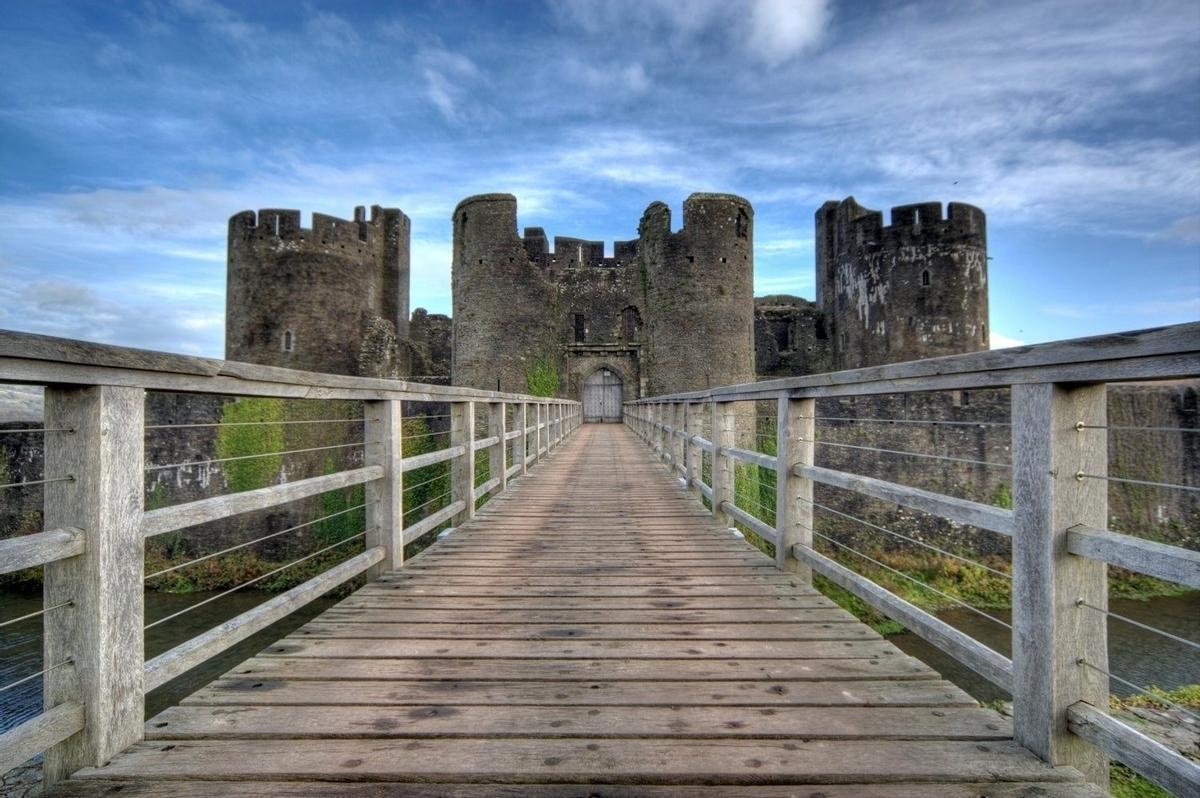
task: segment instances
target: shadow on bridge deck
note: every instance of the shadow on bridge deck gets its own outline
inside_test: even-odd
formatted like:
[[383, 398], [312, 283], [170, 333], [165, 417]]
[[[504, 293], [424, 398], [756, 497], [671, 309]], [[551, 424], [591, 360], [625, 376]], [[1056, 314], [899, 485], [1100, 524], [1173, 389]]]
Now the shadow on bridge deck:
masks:
[[826, 598], [774, 569], [772, 561], [718, 525], [624, 426], [588, 424], [471, 522], [391, 575], [365, 586], [321, 616], [146, 724], [147, 739], [101, 768], [80, 771], [55, 794], [143, 796], [559, 796], [908, 796], [919, 798], [1101, 795], [1070, 770], [1051, 768], [1012, 742], [1009, 723], [880, 637]]

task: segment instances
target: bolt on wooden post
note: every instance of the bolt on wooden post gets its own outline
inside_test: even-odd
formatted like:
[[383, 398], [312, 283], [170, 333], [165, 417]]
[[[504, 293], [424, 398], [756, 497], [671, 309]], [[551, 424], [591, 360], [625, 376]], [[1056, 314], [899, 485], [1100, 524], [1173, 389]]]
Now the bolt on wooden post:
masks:
[[383, 467], [383, 477], [365, 484], [365, 547], [383, 546], [385, 553], [384, 559], [367, 570], [367, 578], [371, 581], [386, 572], [399, 569], [404, 562], [403, 526], [402, 411], [402, 402], [398, 400], [366, 401], [364, 408], [365, 465]]
[[143, 588], [144, 539], [141, 527], [144, 489], [143, 449], [145, 393], [141, 388], [95, 386], [86, 388], [46, 388], [44, 417], [46, 427], [74, 429], [74, 434], [47, 436], [43, 468], [48, 479], [70, 476], [70, 481], [52, 481], [44, 486], [44, 525], [46, 529], [75, 527], [84, 531], [86, 546], [84, 553], [44, 565], [44, 607], [70, 604], [45, 615], [44, 646], [44, 706], [49, 709], [69, 701], [84, 706], [85, 728], [44, 752], [44, 782], [50, 787], [80, 768], [104, 766], [113, 755], [142, 739], [144, 718], [144, 621]]
[[1031, 384], [1012, 387], [1013, 473], [1013, 662], [1014, 738], [1051, 764], [1075, 767], [1094, 783], [1107, 786], [1107, 756], [1067, 729], [1066, 709], [1080, 700], [1105, 710], [1109, 702], [1106, 615], [1079, 602], [1107, 611], [1106, 563], [1067, 553], [1068, 530], [1077, 524], [1103, 528], [1107, 525], [1107, 481], [1078, 475], [1107, 476], [1106, 395], [1105, 385], [1070, 386], [1053, 384]]
[[464, 508], [452, 518], [452, 525], [457, 527], [473, 518], [475, 513], [474, 488], [474, 401], [451, 402], [451, 436], [450, 443], [452, 447], [461, 446], [464, 450], [462, 454], [451, 459], [451, 502], [464, 501]]

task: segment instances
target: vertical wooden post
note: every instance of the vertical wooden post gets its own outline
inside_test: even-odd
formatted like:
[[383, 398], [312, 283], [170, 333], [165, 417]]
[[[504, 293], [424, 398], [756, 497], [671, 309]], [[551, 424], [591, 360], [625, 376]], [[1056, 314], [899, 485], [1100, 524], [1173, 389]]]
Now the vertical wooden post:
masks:
[[686, 476], [686, 427], [685, 404], [677, 402], [671, 405], [672, 411], [671, 415], [673, 428], [672, 435], [672, 470], [675, 477], [683, 469]]
[[466, 503], [464, 509], [454, 516], [451, 524], [457, 527], [472, 519], [475, 513], [474, 488], [474, 437], [475, 403], [471, 401], [451, 402], [451, 433], [450, 446], [464, 446], [464, 454], [451, 459], [451, 502], [462, 500]]
[[795, 465], [813, 466], [815, 427], [815, 399], [792, 399], [786, 394], [779, 397], [777, 411], [777, 461], [776, 530], [778, 538], [776, 549], [776, 564], [779, 569], [797, 574], [806, 583], [811, 583], [811, 569], [794, 557], [793, 546], [800, 545], [811, 547], [813, 518], [813, 484], [811, 479], [795, 474]]
[[702, 429], [702, 416], [703, 404], [689, 402], [684, 404], [685, 450], [685, 467], [688, 490], [698, 498], [702, 498], [702, 493], [693, 481], [702, 479], [702, 465], [703, 451], [698, 444], [693, 442], [693, 437], [699, 435]]
[[403, 564], [403, 522], [402, 419], [402, 402], [398, 400], [377, 400], [366, 402], [364, 407], [365, 465], [380, 465], [384, 470], [383, 478], [365, 484], [366, 519], [365, 547], [384, 546], [386, 557], [367, 571], [367, 579], [372, 580], [389, 571], [399, 569]]
[[519, 418], [513, 420], [519, 421], [519, 426], [521, 433], [520, 437], [516, 440], [520, 448], [520, 473], [522, 476], [526, 474], [528, 469], [528, 432], [529, 428], [528, 421], [528, 402], [521, 402], [518, 406]]
[[144, 392], [141, 388], [95, 386], [86, 388], [46, 388], [44, 419], [47, 427], [75, 429], [75, 433], [47, 436], [44, 463], [46, 479], [71, 476], [71, 481], [50, 482], [44, 486], [44, 528], [76, 527], [85, 531], [86, 549], [82, 554], [44, 565], [44, 607], [72, 603], [44, 616], [44, 666], [51, 669], [44, 677], [44, 706], [48, 709], [69, 701], [84, 706], [86, 728], [45, 751], [44, 782], [50, 787], [81, 767], [102, 767], [117, 752], [143, 739], [144, 708], [143, 581], [144, 541], [141, 529], [144, 488], [143, 454]]
[[1067, 730], [1066, 709], [1079, 700], [1105, 709], [1109, 694], [1108, 677], [1098, 671], [1108, 671], [1105, 615], [1078, 602], [1107, 610], [1106, 563], [1067, 553], [1067, 530], [1078, 524], [1104, 528], [1107, 522], [1107, 483], [1102, 479], [1080, 478], [1078, 474], [1107, 475], [1107, 450], [1105, 429], [1077, 429], [1077, 424], [1100, 427], [1106, 425], [1106, 391], [1104, 385], [1073, 386], [1039, 384], [1012, 386], [1014, 536], [1012, 541], [1014, 738], [1051, 764], [1075, 767], [1093, 782], [1107, 787], [1107, 755]]
[[496, 492], [502, 492], [507, 489], [507, 464], [506, 451], [509, 445], [506, 440], [507, 424], [505, 404], [501, 402], [489, 403], [489, 433], [499, 437], [499, 441], [489, 449], [489, 480], [498, 478], [500, 482]]
[[535, 466], [541, 460], [541, 450], [542, 432], [541, 427], [543, 415], [542, 410], [542, 402], [534, 403], [534, 449], [533, 454]]
[[736, 417], [733, 403], [713, 401], [711, 405], [711, 426], [713, 438], [713, 448], [711, 473], [713, 494], [712, 503], [712, 513], [719, 522], [727, 526], [733, 525], [731, 519], [722, 508], [722, 502], [734, 502], [734, 461], [725, 453], [726, 449], [735, 447]]
[[665, 461], [669, 455], [667, 426], [669, 421], [666, 404], [659, 402], [656, 406], [657, 423], [658, 421], [656, 440], [656, 451], [659, 457], [660, 461]]

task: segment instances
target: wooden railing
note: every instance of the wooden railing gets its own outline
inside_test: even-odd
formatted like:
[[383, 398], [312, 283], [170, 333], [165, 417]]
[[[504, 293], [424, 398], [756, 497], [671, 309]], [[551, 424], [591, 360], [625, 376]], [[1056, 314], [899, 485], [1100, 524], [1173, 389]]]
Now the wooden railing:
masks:
[[[1200, 375], [1200, 323], [1172, 327], [654, 397], [627, 404], [625, 420], [726, 524], [739, 527], [774, 547], [777, 566], [807, 581], [816, 572], [922, 637], [1014, 696], [1014, 737], [1051, 764], [1075, 766], [1091, 780], [1107, 785], [1108, 759], [1114, 758], [1178, 795], [1195, 794], [1200, 777], [1198, 765], [1109, 714], [1106, 563], [1200, 589], [1200, 553], [1108, 530], [1108, 486], [1112, 478], [1107, 469], [1106, 383], [1194, 378]], [[1011, 510], [816, 464], [818, 400], [997, 388], [1010, 391], [1011, 424], [1011, 462], [997, 465], [1011, 471]], [[814, 527], [815, 515], [836, 510], [814, 500], [814, 486], [825, 486], [995, 533], [1011, 540], [1012, 618], [1011, 659], [817, 550], [814, 534], [833, 555], [847, 548]], [[763, 513], [734, 501], [735, 463], [753, 464], [775, 476], [774, 503]], [[738, 403], [754, 402], [760, 420], [769, 401], [775, 438], [755, 452], [754, 435], [739, 425]], [[988, 466], [995, 464], [933, 454], [936, 460]], [[1199, 491], [1194, 474], [1187, 485], [1159, 485], [1164, 489]], [[829, 443], [834, 448], [890, 451], [860, 444]], [[891, 455], [932, 456], [894, 450]]]
[[[0, 381], [45, 387], [45, 477], [22, 485], [40, 484], [44, 490], [44, 531], [0, 541], [0, 574], [40, 565], [44, 567], [44, 660], [43, 677], [45, 711], [0, 736], [0, 773], [43, 751], [45, 780], [51, 785], [83, 766], [99, 766], [143, 736], [145, 694], [362, 573], [369, 578], [403, 566], [405, 545], [448, 524], [458, 526], [473, 517], [478, 502], [501, 491], [573, 432], [581, 422], [579, 403], [541, 397], [307, 372], [114, 347], [0, 331]], [[363, 550], [310, 579], [149, 660], [144, 660], [144, 548], [147, 538], [356, 485], [365, 486]], [[300, 480], [148, 510], [144, 509], [146, 390], [234, 396], [362, 401], [362, 466]], [[448, 443], [444, 448], [403, 457], [404, 406], [408, 403], [449, 405]], [[405, 473], [449, 462], [449, 492], [445, 504], [405, 528]], [[487, 480], [476, 485], [475, 457], [487, 453]], [[476, 407], [486, 408], [486, 438], [476, 435]]]

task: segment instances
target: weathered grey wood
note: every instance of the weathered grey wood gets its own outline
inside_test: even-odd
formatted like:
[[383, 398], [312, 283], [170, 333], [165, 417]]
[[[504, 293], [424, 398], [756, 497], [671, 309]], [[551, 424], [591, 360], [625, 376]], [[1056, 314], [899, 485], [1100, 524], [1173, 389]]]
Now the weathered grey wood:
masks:
[[1069, 553], [1120, 566], [1126, 569], [1185, 585], [1200, 590], [1200, 553], [1179, 547], [1134, 537], [1109, 530], [1080, 525], [1067, 530], [1067, 544]]
[[[1034, 345], [876, 366], [848, 371], [773, 380], [658, 397], [640, 401], [705, 400], [728, 401], [771, 398], [783, 391], [799, 392], [792, 395], [819, 397], [825, 388], [869, 384], [872, 392], [961, 388], [1070, 380], [1110, 381], [1194, 376], [1200, 369], [1200, 321], [1184, 324]], [[1087, 369], [1075, 369], [1074, 365], [1085, 365]], [[966, 375], [975, 375], [980, 379], [967, 379]], [[1053, 369], [1060, 371], [1057, 377], [1052, 374]]]
[[[1076, 479], [1076, 473], [1107, 474], [1106, 397], [1105, 385], [1065, 386], [1043, 384], [1012, 387], [1013, 471], [1013, 682], [1015, 739], [1054, 765], [1068, 765], [1081, 771], [1094, 784], [1108, 784], [1108, 757], [1067, 730], [1066, 708], [1081, 701], [1100, 707], [1108, 702], [1106, 617], [1101, 612], [1076, 604], [1081, 601], [1103, 610], [1107, 609], [1106, 564], [1067, 553], [1067, 530], [1078, 525], [1103, 527], [1107, 520], [1107, 483], [1097, 479]], [[1080, 424], [1099, 428], [1076, 428]]]
[[713, 515], [717, 522], [725, 526], [730, 526], [730, 515], [725, 511], [726, 506], [733, 503], [734, 495], [734, 463], [728, 456], [726, 450], [734, 445], [736, 430], [736, 416], [733, 403], [711, 402], [710, 407], [711, 420], [710, 428], [713, 439], [713, 447], [711, 465], [712, 494], [710, 498]]
[[134, 388], [99, 386], [80, 389], [47, 388], [45, 395], [46, 426], [75, 428], [73, 436], [47, 436], [43, 468], [48, 477], [72, 475], [74, 480], [44, 485], [44, 524], [50, 528], [80, 528], [86, 535], [86, 548], [80, 555], [44, 565], [44, 606], [74, 603], [46, 616], [44, 630], [44, 664], [51, 669], [43, 679], [44, 706], [52, 708], [69, 702], [83, 705], [87, 722], [84, 729], [45, 751], [44, 780], [51, 786], [81, 767], [102, 765], [124, 748], [141, 739], [143, 635], [143, 574], [144, 540], [140, 524], [143, 507], [143, 457], [144, 391]]
[[507, 479], [511, 479], [521, 473], [522, 467], [522, 463], [516, 462], [506, 470], [505, 475]]
[[[155, 689], [291, 613], [351, 578], [365, 571], [383, 560], [386, 553], [382, 547], [373, 547], [290, 589], [179, 645], [144, 663], [144, 685], [146, 691]], [[141, 677], [143, 668], [139, 666], [136, 673]]]
[[544, 431], [544, 403], [538, 402], [534, 404], [535, 421], [534, 426], [534, 445], [532, 454], [534, 463], [539, 462], [543, 451]]
[[1101, 710], [1085, 702], [1079, 702], [1068, 707], [1066, 711], [1069, 730], [1106, 755], [1122, 763], [1174, 795], [1183, 796], [1200, 794], [1200, 764], [1187, 758]]
[[81, 529], [68, 527], [64, 529], [57, 529], [0, 540], [0, 574], [12, 572], [75, 556], [83, 553], [85, 546], [85, 536]]
[[528, 411], [529, 406], [527, 402], [522, 402], [518, 404], [519, 410], [519, 428], [521, 434], [518, 445], [520, 454], [518, 458], [520, 467], [520, 474], [524, 475], [527, 473], [529, 460], [528, 443], [529, 424]]
[[464, 453], [451, 461], [450, 489], [452, 502], [463, 501], [464, 505], [460, 512], [454, 515], [451, 520], [453, 526], [460, 526], [474, 517], [475, 513], [474, 484], [474, 450], [471, 444], [474, 438], [475, 402], [451, 402], [451, 420], [450, 441], [452, 446], [463, 446]]
[[[488, 437], [475, 440], [472, 445], [472, 449], [477, 452], [483, 450], [493, 448], [500, 442], [500, 438], [494, 435]], [[492, 405], [489, 402], [489, 407]]]
[[594, 714], [574, 707], [540, 706], [461, 706], [453, 713], [441, 711], [414, 713], [374, 706], [262, 706], [249, 703], [233, 712], [193, 706], [172, 707], [146, 724], [146, 738], [164, 741], [215, 738], [259, 739], [402, 738], [417, 736], [458, 737], [506, 736], [591, 737], [636, 736], [674, 738], [708, 737], [713, 738], [765, 737], [819, 739], [940, 739], [1001, 740], [1011, 739], [1011, 725], [993, 712], [976, 708], [939, 709], [899, 707], [776, 707], [769, 715], [752, 708], [698, 707], [602, 706]]
[[489, 430], [498, 440], [498, 444], [489, 451], [489, 477], [498, 480], [498, 488], [501, 493], [507, 490], [508, 475], [507, 470], [507, 446], [506, 441], [508, 440], [506, 406], [503, 402], [489, 404]]
[[757, 534], [773, 544], [777, 542], [777, 534], [776, 529], [729, 501], [724, 501], [721, 506], [721, 511], [734, 520], [748, 527]]
[[696, 488], [699, 492], [711, 502], [713, 498], [713, 492], [711, 487], [701, 481], [703, 480], [697, 478], [691, 481], [692, 486]]
[[809, 465], [797, 465], [794, 470], [796, 474], [807, 477], [814, 481], [851, 491], [942, 517], [952, 521], [1011, 536], [1013, 527], [1012, 512], [1002, 508], [965, 500], [878, 479]]
[[420, 520], [404, 530], [403, 537], [405, 545], [421, 537], [441, 524], [451, 519], [464, 511], [467, 504], [466, 500], [460, 499]]
[[736, 447], [730, 446], [724, 450], [727, 456], [740, 461], [756, 465], [773, 470], [775, 470], [777, 465], [777, 461], [776, 457], [757, 452]]
[[686, 435], [685, 444], [685, 479], [689, 491], [698, 499], [703, 495], [695, 485], [696, 481], [702, 478], [702, 464], [703, 452], [696, 442], [696, 437], [702, 428], [702, 415], [704, 407], [701, 403], [683, 403], [683, 422]]
[[0, 735], [0, 775], [4, 773], [83, 730], [85, 719], [83, 706], [75, 702], [66, 702], [50, 708], [39, 715], [29, 719]]
[[369, 466], [377, 466], [384, 472], [381, 476], [366, 483], [365, 494], [365, 545], [368, 550], [379, 545], [384, 551], [384, 557], [367, 571], [367, 580], [373, 580], [385, 572], [401, 568], [404, 561], [403, 527], [402, 402], [393, 399], [365, 403], [364, 414], [365, 463]]
[[473, 497], [476, 501], [501, 486], [501, 477], [495, 477], [484, 482], [474, 488], [472, 493]]
[[563, 798], [567, 796], [599, 796], [603, 798], [813, 798], [982, 798], [1104, 798], [1105, 793], [1092, 785], [1077, 783], [986, 782], [945, 784], [888, 782], [881, 784], [798, 784], [795, 779], [784, 785], [755, 784], [714, 786], [708, 785], [586, 784], [417, 783], [409, 782], [363, 783], [326, 781], [217, 781], [99, 779], [73, 780], [63, 787], [75, 798], [168, 798]]
[[1013, 683], [1013, 662], [997, 652], [873, 582], [809, 548], [798, 546], [794, 550], [797, 558], [809, 564], [814, 570], [857, 596], [879, 611], [903, 624], [909, 629], [998, 686], [1011, 692]]
[[176, 505], [146, 512], [141, 516], [140, 527], [143, 536], [149, 537], [191, 526], [285, 503], [382, 478], [385, 472], [381, 466], [369, 465], [365, 467], [232, 494], [228, 494]]
[[107, 768], [82, 771], [78, 778], [117, 778], [134, 774], [154, 778], [191, 779], [234, 778], [319, 778], [335, 772], [358, 779], [416, 778], [441, 781], [465, 778], [506, 782], [535, 780], [586, 781], [591, 773], [606, 772], [614, 783], [664, 782], [753, 784], [791, 782], [799, 771], [812, 783], [844, 783], [855, 780], [992, 781], [1037, 780], [1068, 783], [1078, 776], [1046, 766], [1026, 750], [1010, 742], [938, 741], [870, 741], [696, 740], [683, 747], [675, 741], [652, 738], [633, 739], [546, 738], [432, 739], [421, 740], [416, 756], [404, 756], [391, 745], [365, 746], [358, 740], [198, 740], [179, 744], [165, 753], [159, 743], [142, 743]]
[[797, 473], [796, 468], [811, 466], [814, 458], [815, 418], [815, 401], [808, 399], [792, 399], [785, 395], [777, 399], [776, 474], [776, 565], [780, 570], [793, 573], [805, 584], [811, 584], [811, 568], [794, 557], [793, 548], [797, 545], [811, 547], [813, 522], [813, 480]]
[[466, 445], [451, 445], [444, 449], [404, 458], [402, 462], [402, 471], [409, 471], [446, 461], [463, 455], [466, 451]]

